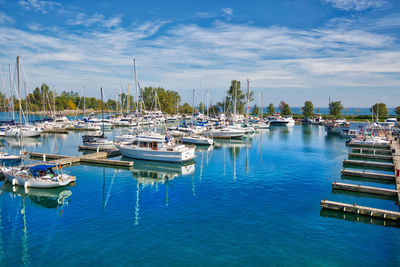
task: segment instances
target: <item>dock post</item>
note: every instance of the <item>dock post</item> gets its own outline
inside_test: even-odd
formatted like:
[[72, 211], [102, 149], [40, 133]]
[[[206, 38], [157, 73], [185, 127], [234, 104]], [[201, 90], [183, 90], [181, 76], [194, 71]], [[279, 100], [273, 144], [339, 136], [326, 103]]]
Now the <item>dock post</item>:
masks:
[[46, 154], [43, 154], [43, 162], [46, 162]]

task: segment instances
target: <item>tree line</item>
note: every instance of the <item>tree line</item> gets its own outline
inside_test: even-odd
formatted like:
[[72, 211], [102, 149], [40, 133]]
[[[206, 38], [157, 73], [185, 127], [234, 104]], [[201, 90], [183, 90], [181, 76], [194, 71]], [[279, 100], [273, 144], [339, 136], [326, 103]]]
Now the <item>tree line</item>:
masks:
[[[185, 114], [191, 114], [193, 109], [191, 105], [186, 102], [180, 105], [181, 97], [178, 92], [171, 90], [167, 90], [161, 87], [146, 87], [140, 90], [140, 96], [139, 101], [135, 100], [133, 96], [122, 93], [118, 95], [118, 99], [109, 99], [103, 102], [102, 100], [94, 97], [84, 97], [73, 91], [64, 91], [58, 95], [54, 90], [50, 90], [49, 86], [44, 83], [39, 87], [36, 87], [33, 92], [25, 96], [21, 101], [22, 110], [36, 112], [43, 111], [48, 112], [70, 110], [83, 110], [84, 108], [92, 110], [99, 110], [103, 107], [108, 110], [125, 113], [129, 111], [142, 110], [159, 110], [167, 114], [176, 114], [177, 112]], [[207, 112], [212, 115], [217, 115], [223, 112], [231, 115], [235, 112], [234, 108], [236, 107], [236, 114], [245, 114], [247, 110], [247, 96], [250, 102], [254, 100], [254, 92], [250, 91], [248, 95], [246, 91], [241, 87], [240, 81], [236, 80], [232, 80], [223, 100], [215, 103], [210, 102], [207, 106], [201, 102], [196, 110]], [[3, 111], [11, 110], [12, 106], [16, 112], [19, 108], [19, 102], [16, 96], [8, 97], [0, 92], [0, 109]], [[388, 109], [384, 103], [377, 103], [370, 108], [375, 118], [384, 118], [388, 116]], [[331, 101], [329, 104], [329, 115], [336, 117], [342, 116], [343, 104], [339, 101]], [[312, 102], [308, 100], [301, 109], [302, 113], [305, 117], [314, 117], [314, 107]], [[286, 116], [293, 114], [289, 105], [282, 100], [278, 107], [281, 114]], [[251, 110], [251, 114], [257, 116], [261, 113], [261, 108], [255, 104]], [[267, 108], [267, 114], [272, 116], [276, 111], [274, 105], [270, 103]], [[396, 115], [400, 115], [400, 106], [395, 108]]]

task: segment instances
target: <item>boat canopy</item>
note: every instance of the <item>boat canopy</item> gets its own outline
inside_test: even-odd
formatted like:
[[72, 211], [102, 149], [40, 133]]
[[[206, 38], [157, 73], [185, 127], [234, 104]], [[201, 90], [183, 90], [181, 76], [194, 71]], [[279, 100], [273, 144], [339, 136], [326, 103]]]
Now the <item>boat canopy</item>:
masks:
[[29, 167], [29, 169], [33, 176], [38, 176], [38, 173], [41, 171], [47, 171], [47, 170], [52, 168], [56, 166], [55, 164], [42, 164], [38, 165], [35, 165], [31, 167]]

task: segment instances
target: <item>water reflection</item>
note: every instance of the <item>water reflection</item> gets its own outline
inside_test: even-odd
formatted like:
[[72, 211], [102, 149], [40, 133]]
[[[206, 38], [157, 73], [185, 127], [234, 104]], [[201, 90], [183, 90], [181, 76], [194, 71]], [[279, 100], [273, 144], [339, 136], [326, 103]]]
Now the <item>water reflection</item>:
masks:
[[134, 226], [139, 225], [140, 213], [140, 190], [147, 187], [155, 187], [157, 190], [159, 185], [165, 184], [166, 188], [165, 193], [165, 204], [168, 208], [168, 202], [169, 198], [168, 193], [169, 182], [178, 176], [186, 176], [194, 173], [195, 169], [195, 163], [193, 162], [185, 165], [173, 163], [158, 162], [154, 162], [141, 160], [134, 160], [134, 167], [132, 170], [133, 177], [137, 180], [136, 197], [136, 201], [134, 211]]
[[[28, 137], [24, 137], [22, 141], [22, 145], [25, 147], [37, 147], [42, 145], [43, 143], [43, 142], [42, 138]], [[5, 138], [1, 141], [4, 142], [9, 146], [12, 147], [20, 147], [20, 139], [12, 137], [8, 138]]]
[[30, 188], [26, 188], [19, 186], [14, 186], [8, 182], [4, 182], [1, 188], [2, 192], [7, 192], [16, 195], [25, 199], [26, 197], [29, 198], [30, 202], [33, 206], [38, 206], [48, 208], [56, 208], [64, 204], [68, 204], [68, 198], [72, 195], [71, 191], [63, 187], [59, 188], [50, 189]]

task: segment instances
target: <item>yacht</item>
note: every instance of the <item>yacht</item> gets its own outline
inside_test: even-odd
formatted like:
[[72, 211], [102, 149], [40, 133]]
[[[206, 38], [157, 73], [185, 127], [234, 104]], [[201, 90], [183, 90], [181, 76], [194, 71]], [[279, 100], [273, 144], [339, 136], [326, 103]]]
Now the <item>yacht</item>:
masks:
[[379, 146], [386, 147], [390, 145], [390, 141], [388, 139], [380, 137], [369, 135], [366, 135], [354, 138], [353, 138], [346, 142], [346, 145], [351, 146]]
[[195, 159], [195, 147], [178, 144], [174, 144], [174, 142], [167, 136], [152, 132], [147, 132], [136, 135], [130, 143], [118, 141], [115, 142], [116, 147], [120, 150], [123, 156], [136, 159], [151, 160], [156, 161], [175, 162], [180, 163], [189, 161]]
[[8, 166], [20, 163], [22, 159], [22, 155], [11, 155], [5, 152], [0, 152], [0, 164], [3, 166]]
[[325, 122], [325, 130], [327, 133], [328, 134], [339, 134], [343, 131], [348, 131], [350, 126], [349, 123], [346, 122], [346, 120], [340, 119], [333, 121]]
[[295, 125], [295, 122], [292, 116], [281, 117], [279, 114], [274, 115], [276, 116], [271, 117], [269, 121], [271, 127], [272, 126], [291, 126]]
[[113, 142], [114, 141], [109, 140], [104, 137], [104, 134], [99, 134], [101, 135], [83, 135], [82, 137], [83, 145], [88, 146], [97, 147], [105, 149], [114, 149], [116, 148]]

